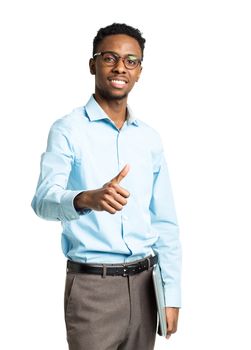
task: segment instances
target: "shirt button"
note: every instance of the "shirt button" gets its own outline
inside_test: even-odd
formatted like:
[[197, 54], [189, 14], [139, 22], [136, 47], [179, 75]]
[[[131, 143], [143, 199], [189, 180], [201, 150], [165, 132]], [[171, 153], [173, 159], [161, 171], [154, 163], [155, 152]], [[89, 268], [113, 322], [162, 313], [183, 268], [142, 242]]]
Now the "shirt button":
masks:
[[122, 219], [123, 221], [127, 221], [128, 220], [128, 216], [124, 215], [122, 215]]

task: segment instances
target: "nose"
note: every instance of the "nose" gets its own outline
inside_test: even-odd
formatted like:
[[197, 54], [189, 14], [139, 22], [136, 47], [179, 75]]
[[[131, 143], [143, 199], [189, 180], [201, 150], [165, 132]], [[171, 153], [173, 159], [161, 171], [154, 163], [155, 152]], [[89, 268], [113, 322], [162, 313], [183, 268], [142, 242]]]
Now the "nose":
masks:
[[119, 58], [118, 62], [116, 64], [113, 68], [113, 71], [122, 74], [120, 73], [125, 73], [125, 68], [124, 63], [122, 58]]

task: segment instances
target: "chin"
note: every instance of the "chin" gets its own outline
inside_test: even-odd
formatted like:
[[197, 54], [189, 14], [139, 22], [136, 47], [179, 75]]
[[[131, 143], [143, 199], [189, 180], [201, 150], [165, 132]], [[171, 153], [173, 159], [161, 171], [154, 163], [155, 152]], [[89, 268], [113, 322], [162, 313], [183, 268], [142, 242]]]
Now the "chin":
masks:
[[124, 99], [128, 97], [128, 94], [124, 94], [122, 95], [112, 95], [111, 94], [110, 99], [116, 100], [120, 100]]
[[100, 95], [104, 98], [108, 100], [122, 100], [128, 97], [128, 92], [124, 93], [120, 93], [120, 94], [113, 93], [109, 91], [99, 91]]

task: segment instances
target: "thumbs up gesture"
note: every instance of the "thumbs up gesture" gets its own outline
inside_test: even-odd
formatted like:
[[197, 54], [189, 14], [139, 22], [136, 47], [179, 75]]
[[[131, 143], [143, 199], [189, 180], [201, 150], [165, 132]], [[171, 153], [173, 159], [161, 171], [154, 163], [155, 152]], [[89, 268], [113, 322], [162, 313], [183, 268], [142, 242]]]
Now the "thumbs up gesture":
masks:
[[104, 184], [102, 188], [82, 192], [74, 198], [74, 206], [76, 210], [91, 209], [98, 211], [106, 211], [110, 213], [110, 214], [114, 214], [118, 211], [122, 210], [123, 206], [127, 204], [127, 199], [130, 195], [128, 191], [121, 187], [120, 184], [121, 180], [126, 177], [129, 171], [129, 166], [127, 163], [120, 172], [112, 179], [108, 182]]

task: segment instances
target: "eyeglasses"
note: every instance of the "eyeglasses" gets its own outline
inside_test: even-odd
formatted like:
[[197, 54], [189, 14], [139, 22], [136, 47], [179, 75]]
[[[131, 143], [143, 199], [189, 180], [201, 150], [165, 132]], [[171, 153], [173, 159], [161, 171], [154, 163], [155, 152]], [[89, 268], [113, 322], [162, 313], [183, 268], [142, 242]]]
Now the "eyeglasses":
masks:
[[94, 54], [93, 57], [94, 58], [101, 55], [102, 61], [106, 66], [114, 67], [113, 66], [117, 65], [120, 59], [122, 59], [123, 62], [125, 67], [128, 69], [135, 69], [140, 63], [141, 65], [142, 60], [133, 55], [130, 55], [130, 54], [124, 57], [119, 56], [117, 53], [110, 51], [105, 51], [103, 52], [99, 52]]

